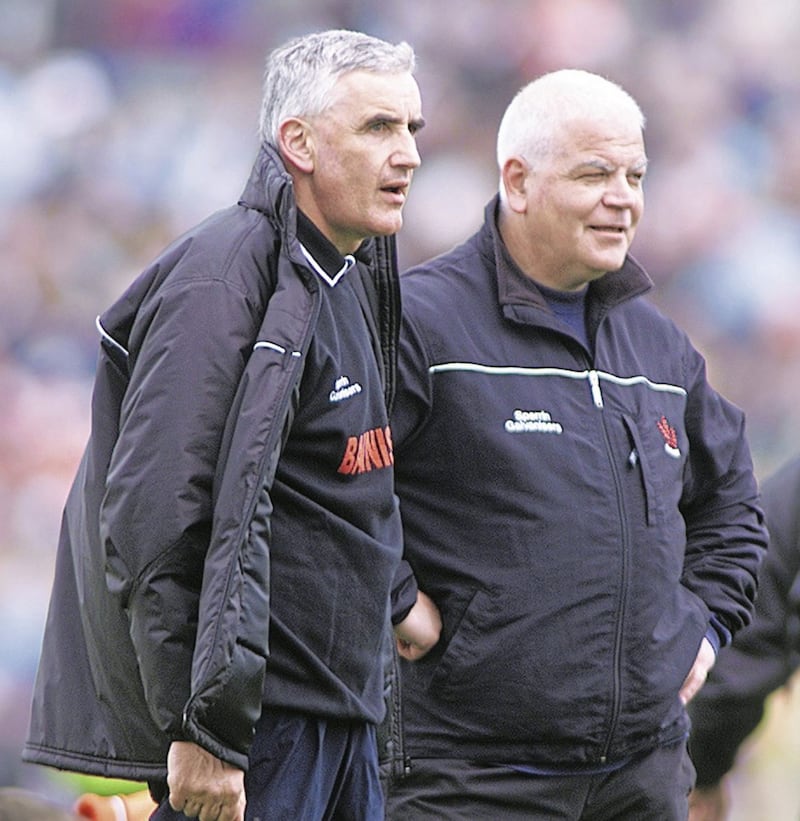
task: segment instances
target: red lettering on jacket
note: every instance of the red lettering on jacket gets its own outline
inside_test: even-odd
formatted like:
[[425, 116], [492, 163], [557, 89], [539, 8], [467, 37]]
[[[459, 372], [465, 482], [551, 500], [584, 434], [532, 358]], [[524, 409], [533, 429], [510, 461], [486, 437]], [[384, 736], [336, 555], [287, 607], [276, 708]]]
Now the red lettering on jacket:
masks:
[[355, 475], [377, 469], [391, 467], [394, 463], [392, 442], [390, 426], [383, 428], [377, 428], [371, 429], [357, 436], [348, 437], [345, 447], [345, 451], [337, 472], [344, 474]]

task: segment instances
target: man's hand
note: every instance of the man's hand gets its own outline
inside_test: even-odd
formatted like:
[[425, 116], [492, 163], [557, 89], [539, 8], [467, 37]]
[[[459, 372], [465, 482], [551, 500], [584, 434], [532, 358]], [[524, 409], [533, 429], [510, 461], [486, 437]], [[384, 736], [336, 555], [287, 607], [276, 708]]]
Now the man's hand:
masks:
[[197, 818], [201, 821], [244, 821], [245, 800], [244, 785], [244, 773], [237, 768], [217, 758], [203, 748], [191, 742], [174, 741], [170, 746], [167, 763], [170, 806], [190, 818]]
[[710, 642], [704, 637], [694, 663], [681, 688], [679, 695], [684, 705], [688, 704], [695, 695], [699, 692], [706, 680], [708, 673], [715, 663], [716, 654]]
[[727, 821], [730, 802], [724, 780], [716, 785], [702, 788], [695, 788], [689, 796], [689, 821]]
[[438, 609], [432, 600], [423, 591], [418, 591], [416, 602], [404, 620], [394, 627], [398, 652], [400, 656], [410, 661], [414, 661], [421, 658], [435, 646], [439, 639], [441, 631], [441, 617]]

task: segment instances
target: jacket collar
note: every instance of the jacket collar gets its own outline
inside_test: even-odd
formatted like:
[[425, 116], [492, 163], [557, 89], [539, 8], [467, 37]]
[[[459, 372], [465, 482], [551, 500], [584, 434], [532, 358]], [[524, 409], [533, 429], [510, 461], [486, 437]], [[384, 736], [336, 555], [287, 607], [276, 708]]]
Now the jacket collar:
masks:
[[[283, 251], [301, 273], [309, 271], [309, 264], [303, 253], [298, 235], [298, 211], [293, 192], [293, 182], [277, 150], [265, 143], [260, 148], [247, 183], [239, 200], [239, 205], [262, 212], [281, 235], [284, 247]], [[392, 235], [368, 238], [356, 251], [353, 257], [362, 264], [364, 278], [374, 295], [382, 343], [382, 355], [384, 360], [386, 408], [392, 408], [396, 378], [396, 362], [399, 328], [400, 295], [398, 279], [396, 237]], [[306, 280], [312, 288], [310, 277], [306, 274]]]
[[292, 180], [277, 150], [268, 144], [262, 144], [257, 155], [248, 180], [238, 203], [242, 205], [279, 218], [282, 222], [287, 216], [291, 216], [291, 222], [294, 230], [296, 220], [294, 215], [295, 207]]
[[[299, 227], [298, 214], [299, 210], [295, 202], [293, 182], [277, 150], [269, 144], [262, 144], [257, 155], [248, 180], [239, 201], [240, 205], [260, 211], [270, 218], [280, 226], [293, 258], [298, 261], [305, 261], [298, 244], [301, 240], [307, 248], [305, 228]], [[374, 264], [376, 254], [392, 257], [395, 252], [395, 237], [380, 238], [367, 238], [353, 255], [357, 260], [370, 265]], [[380, 251], [375, 247], [381, 245]], [[323, 236], [323, 242], [327, 242]]]
[[343, 256], [308, 217], [298, 207], [297, 212], [297, 232], [302, 251], [312, 269], [331, 287], [335, 286], [355, 263], [355, 258], [351, 255]]

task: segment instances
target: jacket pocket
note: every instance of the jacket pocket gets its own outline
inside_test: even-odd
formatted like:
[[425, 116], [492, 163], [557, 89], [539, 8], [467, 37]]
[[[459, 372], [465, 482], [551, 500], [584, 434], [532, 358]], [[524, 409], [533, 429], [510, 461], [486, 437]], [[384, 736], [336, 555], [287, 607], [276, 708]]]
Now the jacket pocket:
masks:
[[666, 417], [662, 416], [646, 427], [629, 415], [623, 415], [623, 421], [631, 441], [632, 448], [628, 456], [628, 468], [639, 471], [645, 499], [647, 526], [654, 526], [668, 520], [670, 512], [676, 512], [683, 484], [683, 474], [686, 458], [685, 435], [670, 424]]
[[483, 667], [483, 656], [482, 651], [485, 647], [489, 611], [492, 606], [490, 596], [479, 588], [473, 593], [452, 633], [446, 649], [432, 675], [431, 684], [445, 697], [456, 693], [470, 687]]
[[664, 689], [667, 697], [677, 699], [680, 688], [693, 665], [708, 625], [709, 613], [707, 607], [695, 593], [681, 584], [675, 588], [671, 601], [664, 602], [662, 615], [654, 626], [652, 637], [652, 661], [648, 664], [654, 672], [649, 686], [653, 692], [658, 692], [660, 688]]

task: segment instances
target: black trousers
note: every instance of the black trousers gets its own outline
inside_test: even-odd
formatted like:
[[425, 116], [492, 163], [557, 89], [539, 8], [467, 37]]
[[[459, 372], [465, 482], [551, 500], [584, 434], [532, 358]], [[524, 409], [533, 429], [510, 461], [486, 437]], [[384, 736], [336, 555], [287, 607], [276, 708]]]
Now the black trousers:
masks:
[[[250, 768], [245, 777], [246, 821], [383, 821], [383, 797], [378, 770], [375, 726], [361, 722], [339, 721], [267, 710], [257, 725], [250, 757]], [[151, 821], [184, 821], [185, 815], [170, 808], [165, 794]]]
[[387, 817], [391, 821], [567, 821], [686, 821], [688, 814], [688, 795], [694, 785], [695, 773], [684, 742], [652, 750], [612, 772], [589, 775], [535, 775], [506, 766], [451, 759], [412, 759], [410, 774], [393, 780], [388, 788]]

